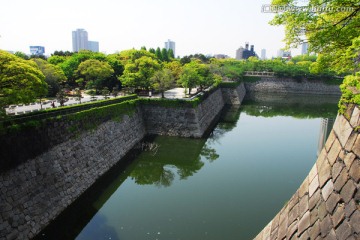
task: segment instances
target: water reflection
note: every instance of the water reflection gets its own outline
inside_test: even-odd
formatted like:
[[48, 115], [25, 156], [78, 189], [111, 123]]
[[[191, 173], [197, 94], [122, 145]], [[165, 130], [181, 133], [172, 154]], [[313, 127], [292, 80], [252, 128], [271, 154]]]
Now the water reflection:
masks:
[[167, 137], [161, 136], [163, 137], [155, 137], [153, 141], [158, 145], [158, 150], [155, 155], [151, 152], [144, 152], [139, 155], [136, 162], [136, 166], [130, 174], [130, 176], [138, 185], [148, 185], [153, 184], [159, 187], [168, 187], [172, 184], [177, 174], [180, 180], [186, 179], [196, 173], [204, 166], [204, 162], [201, 161], [201, 155], [211, 162], [217, 159], [219, 156], [216, 152], [216, 150], [212, 148], [207, 144], [205, 139], [193, 139], [190, 141], [185, 138]]
[[325, 145], [327, 139], [332, 129], [335, 119], [336, 118], [322, 118], [321, 123], [319, 137], [317, 153], [317, 157], [318, 156]]

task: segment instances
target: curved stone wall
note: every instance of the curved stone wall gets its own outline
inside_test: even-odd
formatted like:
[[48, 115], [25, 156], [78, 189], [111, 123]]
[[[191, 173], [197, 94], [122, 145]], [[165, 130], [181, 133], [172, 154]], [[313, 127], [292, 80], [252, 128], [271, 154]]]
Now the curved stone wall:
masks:
[[359, 132], [360, 120], [360, 112], [359, 107], [348, 107], [347, 118], [342, 115], [338, 116], [326, 144], [309, 174], [300, 187], [288, 202], [262, 231], [255, 239], [257, 240], [294, 239], [337, 239], [342, 240], [349, 239], [360, 239], [360, 155], [360, 136]]

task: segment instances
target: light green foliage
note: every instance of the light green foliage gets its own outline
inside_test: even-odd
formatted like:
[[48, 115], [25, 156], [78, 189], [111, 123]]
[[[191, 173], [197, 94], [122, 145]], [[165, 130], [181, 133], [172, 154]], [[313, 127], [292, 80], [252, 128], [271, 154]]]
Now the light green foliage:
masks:
[[45, 77], [40, 70], [36, 64], [36, 63], [30, 60], [25, 60], [15, 56], [7, 52], [0, 50], [0, 110], [3, 114], [3, 107], [8, 104], [25, 103], [29, 103], [34, 101], [38, 96], [42, 96], [46, 95], [47, 91], [47, 85], [45, 81]]
[[103, 85], [104, 81], [111, 76], [114, 72], [114, 71], [111, 67], [107, 62], [102, 62], [98, 60], [94, 59], [90, 59], [81, 63], [78, 67], [77, 72], [78, 76], [82, 76], [85, 82], [86, 83], [84, 83], [87, 88], [91, 88], [100, 89]]
[[164, 98], [164, 92], [174, 86], [174, 77], [170, 69], [163, 69], [155, 72], [153, 76], [152, 76], [150, 80], [153, 88], [157, 91], [161, 92], [162, 98]]
[[[340, 105], [340, 112], [343, 112], [346, 102], [359, 104], [358, 99], [360, 94], [356, 91], [351, 93], [349, 89], [358, 87], [359, 80], [359, 75], [354, 75], [359, 71], [360, 57], [360, 13], [360, 6], [358, 0], [330, 0], [326, 1], [312, 0], [306, 2], [306, 9], [315, 9], [315, 11], [287, 11], [277, 13], [271, 23], [275, 25], [285, 25], [285, 41], [288, 47], [298, 46], [305, 38], [309, 43], [309, 51], [317, 53], [318, 57], [317, 62], [311, 65], [310, 69], [312, 73], [316, 73], [325, 69], [333, 70], [340, 74], [354, 74], [345, 77], [344, 84], [341, 88], [343, 95]], [[273, 0], [272, 4], [276, 6], [296, 6], [298, 1], [294, 0]], [[320, 10], [325, 8], [325, 12]]]
[[157, 60], [148, 56], [143, 56], [139, 58], [134, 60], [133, 62], [129, 62], [125, 65], [125, 69], [123, 74], [120, 78], [121, 83], [125, 86], [127, 87], [138, 88], [144, 88], [148, 89], [151, 85], [150, 84], [150, 79], [156, 71], [160, 69], [160, 65]]
[[198, 63], [194, 61], [184, 65], [182, 73], [178, 82], [180, 84], [185, 88], [188, 89], [188, 94], [190, 94], [193, 87], [194, 89], [200, 82], [201, 76], [199, 75], [198, 68]]
[[[349, 57], [344, 54], [353, 44], [353, 39], [360, 37], [360, 17], [359, 13], [360, 7], [357, 0], [330, 0], [326, 1], [310, 0], [305, 3], [307, 11], [287, 11], [277, 13], [271, 24], [285, 26], [285, 40], [287, 47], [297, 47], [305, 38], [309, 43], [309, 51], [328, 56], [321, 62], [340, 73], [349, 71]], [[293, 0], [273, 0], [272, 4], [276, 6], [296, 6], [299, 1]], [[326, 9], [324, 12], [320, 9]], [[312, 9], [313, 11], [308, 11]]]
[[35, 59], [32, 59], [38, 66], [44, 75], [45, 77], [45, 81], [48, 85], [48, 93], [47, 95], [51, 97], [55, 97], [60, 88], [60, 85], [66, 82], [67, 79], [64, 73], [60, 67], [52, 64], [42, 59], [38, 58], [33, 58]]
[[360, 72], [359, 72], [355, 75], [350, 75], [346, 76], [343, 83], [340, 87], [342, 92], [343, 93], [339, 103], [339, 108], [341, 113], [345, 113], [346, 105], [350, 103], [351, 104], [356, 104], [360, 106]]

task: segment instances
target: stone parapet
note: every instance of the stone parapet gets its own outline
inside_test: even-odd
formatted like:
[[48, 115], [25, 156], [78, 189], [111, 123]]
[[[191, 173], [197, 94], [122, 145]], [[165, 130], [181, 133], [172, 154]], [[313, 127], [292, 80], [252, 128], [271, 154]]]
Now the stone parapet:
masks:
[[349, 106], [347, 113], [349, 117], [348, 119], [341, 115], [338, 116], [329, 137], [316, 162], [310, 172], [296, 192], [270, 223], [257, 235], [256, 240], [297, 239], [337, 239], [341, 240], [350, 239], [360, 239], [360, 139], [359, 129], [360, 123], [360, 111], [358, 106]]

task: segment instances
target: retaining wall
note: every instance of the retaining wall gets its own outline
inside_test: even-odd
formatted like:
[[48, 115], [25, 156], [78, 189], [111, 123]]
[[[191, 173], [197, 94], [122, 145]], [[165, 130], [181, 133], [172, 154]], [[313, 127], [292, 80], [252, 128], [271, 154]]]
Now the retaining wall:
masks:
[[298, 81], [293, 79], [287, 78], [265, 77], [261, 77], [261, 80], [255, 82], [249, 83], [245, 83], [245, 87], [247, 92], [261, 92], [284, 93], [301, 93], [312, 94], [310, 93], [317, 94], [328, 94], [341, 95], [341, 91], [338, 85], [333, 85], [325, 84], [324, 81], [314, 80], [300, 80]]
[[[102, 123], [94, 130], [83, 131], [81, 122], [74, 123], [66, 121], [66, 119], [48, 123], [44, 128], [26, 131], [7, 140], [18, 146], [25, 146], [20, 152], [31, 159], [10, 170], [0, 173], [0, 239], [25, 239], [32, 238], [42, 230], [50, 221], [54, 219], [73, 202], [101, 176], [113, 166], [147, 134], [164, 134], [173, 136], [196, 137], [201, 137], [217, 116], [225, 104], [222, 91], [218, 89], [210, 95], [195, 108], [170, 108], [146, 105], [136, 107], [135, 113], [123, 116], [116, 121], [108, 120]], [[31, 156], [34, 144], [44, 144], [41, 148], [36, 147], [36, 156]], [[97, 119], [87, 119], [87, 121], [94, 121]], [[245, 88], [241, 84], [238, 88]], [[13, 150], [11, 154], [17, 154]]]
[[102, 124], [95, 130], [86, 132], [75, 138], [68, 140], [53, 147], [48, 151], [0, 175], [0, 239], [28, 239], [34, 236], [63, 210], [75, 200], [102, 175], [107, 171], [139, 141], [146, 135], [141, 112], [137, 110], [132, 116], [124, 116], [121, 122], [109, 121]]
[[342, 240], [349, 239], [360, 239], [360, 136], [359, 132], [360, 118], [360, 112], [359, 107], [352, 106], [348, 108], [346, 115], [350, 118], [346, 118], [342, 115], [338, 116], [328, 139], [315, 164], [306, 178], [300, 187], [288, 202], [270, 222], [255, 239], [260, 240], [271, 239], [337, 239]]

